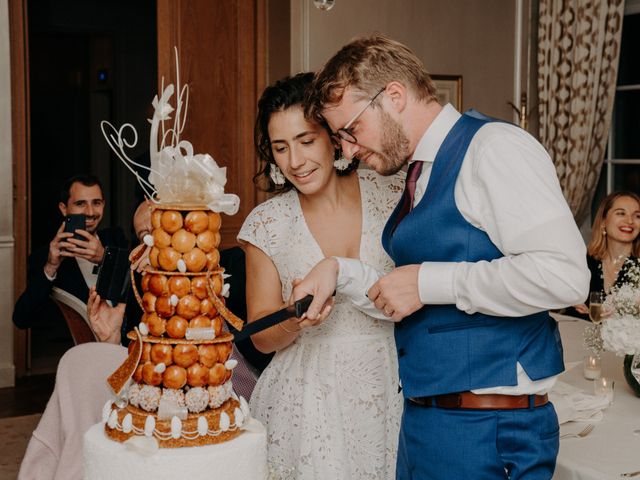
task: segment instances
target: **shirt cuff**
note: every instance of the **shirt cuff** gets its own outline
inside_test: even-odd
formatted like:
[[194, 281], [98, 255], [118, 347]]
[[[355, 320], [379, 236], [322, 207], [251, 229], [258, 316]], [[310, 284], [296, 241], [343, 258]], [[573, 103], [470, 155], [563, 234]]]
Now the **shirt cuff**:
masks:
[[424, 304], [456, 304], [454, 284], [454, 277], [458, 264], [447, 262], [425, 262], [420, 265], [418, 280], [418, 285], [420, 301]]
[[339, 293], [346, 296], [357, 309], [373, 318], [389, 321], [390, 319], [375, 307], [374, 303], [367, 298], [367, 293], [371, 286], [383, 275], [374, 268], [355, 259], [339, 257], [333, 257], [337, 261], [339, 266], [338, 279], [336, 288]]
[[337, 291], [347, 296], [352, 299], [357, 299], [366, 298], [366, 293], [373, 284], [377, 281], [380, 276], [376, 270], [370, 267], [365, 266], [360, 260], [340, 257], [332, 257], [338, 262], [339, 268], [337, 283]]
[[57, 271], [53, 276], [49, 276], [44, 268], [43, 267], [43, 272], [46, 278], [51, 282], [53, 282], [57, 277]]

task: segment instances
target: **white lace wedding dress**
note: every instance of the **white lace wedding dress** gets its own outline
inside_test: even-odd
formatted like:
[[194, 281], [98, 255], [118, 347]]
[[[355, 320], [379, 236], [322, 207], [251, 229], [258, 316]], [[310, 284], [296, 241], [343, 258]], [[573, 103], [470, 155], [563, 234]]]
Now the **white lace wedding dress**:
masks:
[[[273, 467], [293, 473], [291, 478], [324, 480], [377, 479], [395, 479], [395, 464], [402, 400], [398, 390], [397, 362], [392, 323], [373, 319], [355, 309], [347, 299], [338, 294], [332, 312], [325, 322], [317, 327], [305, 329], [291, 345], [277, 353], [259, 379], [251, 398], [251, 414], [267, 426], [268, 434], [268, 458]], [[290, 191], [273, 198], [256, 207], [247, 218], [238, 236], [239, 240], [253, 244], [265, 252], [273, 261], [280, 275], [283, 299], [289, 299], [292, 279], [302, 278], [324, 255], [307, 227], [296, 192]], [[397, 203], [402, 192], [404, 174], [383, 178], [372, 171], [361, 169], [358, 173], [362, 200], [362, 235], [359, 259], [381, 271], [389, 271], [393, 264], [381, 246], [381, 233], [386, 220]]]

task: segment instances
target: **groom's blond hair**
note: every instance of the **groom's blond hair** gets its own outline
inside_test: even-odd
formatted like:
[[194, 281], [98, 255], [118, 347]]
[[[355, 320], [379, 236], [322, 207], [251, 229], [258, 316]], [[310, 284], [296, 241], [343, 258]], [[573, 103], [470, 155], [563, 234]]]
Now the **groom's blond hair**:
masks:
[[362, 93], [363, 97], [372, 97], [390, 82], [397, 81], [401, 83], [413, 93], [417, 99], [428, 103], [436, 100], [436, 87], [421, 61], [407, 46], [382, 35], [377, 34], [372, 36], [356, 38], [346, 45], [331, 58], [316, 75], [306, 105], [305, 113], [308, 117], [319, 118], [325, 106], [339, 103], [347, 87]]

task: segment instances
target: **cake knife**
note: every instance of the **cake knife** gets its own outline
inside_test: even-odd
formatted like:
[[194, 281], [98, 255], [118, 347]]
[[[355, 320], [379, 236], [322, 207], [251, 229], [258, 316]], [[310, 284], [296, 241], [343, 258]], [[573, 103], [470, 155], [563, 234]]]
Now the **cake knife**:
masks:
[[234, 334], [234, 342], [242, 341], [254, 334], [271, 327], [283, 321], [293, 317], [300, 318], [307, 310], [313, 299], [313, 295], [309, 295], [297, 301], [292, 305], [288, 306], [245, 325], [240, 332]]

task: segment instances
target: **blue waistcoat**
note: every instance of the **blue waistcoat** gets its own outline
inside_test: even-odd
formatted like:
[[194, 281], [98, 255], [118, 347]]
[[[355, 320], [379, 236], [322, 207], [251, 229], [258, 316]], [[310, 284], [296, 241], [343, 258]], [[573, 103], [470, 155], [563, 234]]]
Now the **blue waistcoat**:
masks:
[[[556, 323], [546, 312], [515, 318], [499, 317], [479, 313], [469, 314], [459, 310], [453, 305], [427, 305], [395, 325], [395, 336], [398, 355], [400, 376], [405, 397], [428, 396], [496, 386], [513, 386], [517, 384], [516, 364], [518, 361], [532, 380], [538, 380], [563, 372], [562, 347]], [[445, 139], [435, 158], [426, 191], [420, 202], [396, 225], [396, 221], [402, 202], [396, 208], [385, 227], [382, 240], [384, 248], [398, 266], [426, 262], [471, 262], [490, 261], [504, 256], [485, 233], [467, 222], [457, 208], [454, 196], [455, 183], [469, 144], [479, 128], [492, 120], [475, 112], [467, 112], [458, 120]]]

